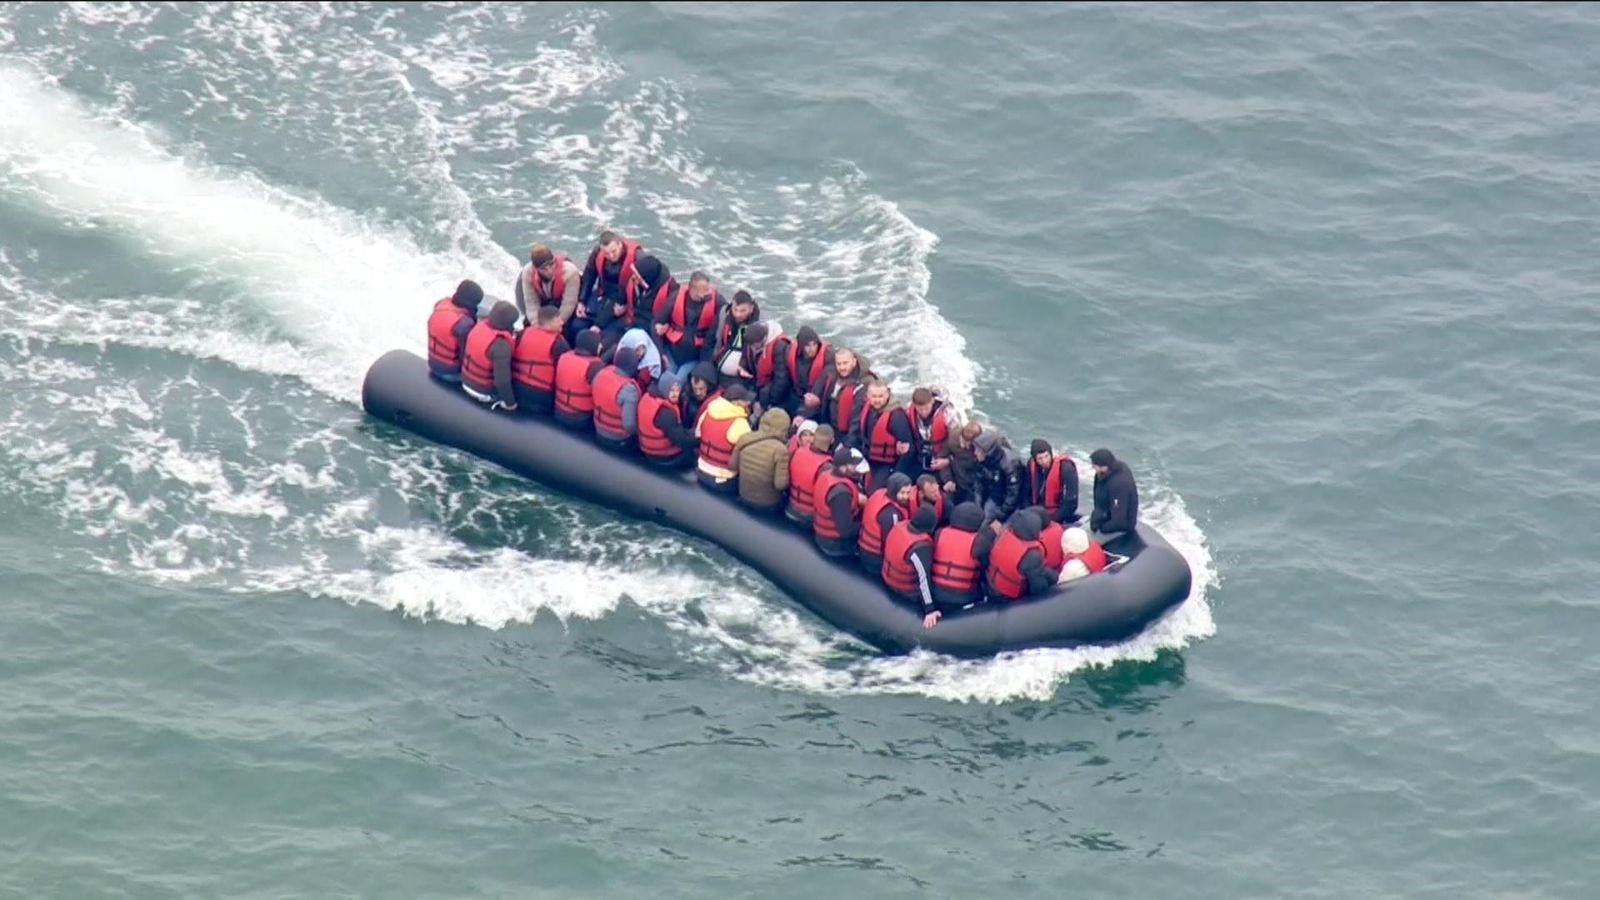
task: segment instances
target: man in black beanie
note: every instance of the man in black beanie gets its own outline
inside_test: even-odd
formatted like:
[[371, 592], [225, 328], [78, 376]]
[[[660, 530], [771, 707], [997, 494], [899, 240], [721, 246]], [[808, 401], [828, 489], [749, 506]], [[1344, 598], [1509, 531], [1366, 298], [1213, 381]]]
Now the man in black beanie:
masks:
[[1036, 438], [1030, 446], [1030, 457], [1023, 473], [1022, 483], [1023, 493], [1022, 507], [1044, 507], [1048, 520], [1068, 525], [1078, 522], [1079, 479], [1075, 463], [1068, 455], [1054, 453], [1048, 441]]
[[925, 627], [930, 627], [937, 622], [941, 614], [935, 606], [931, 591], [930, 576], [932, 569], [932, 533], [937, 523], [931, 506], [923, 505], [916, 510], [909, 519], [898, 522], [890, 529], [885, 539], [882, 566], [882, 576], [885, 583], [898, 598], [915, 603], [923, 615]]
[[1136, 529], [1139, 500], [1134, 476], [1126, 462], [1117, 459], [1109, 449], [1101, 448], [1091, 454], [1090, 460], [1095, 472], [1093, 488], [1093, 508], [1090, 525], [1102, 545]]
[[831, 468], [819, 474], [813, 495], [814, 501], [812, 526], [816, 545], [825, 555], [836, 558], [855, 557], [858, 531], [858, 518], [861, 499], [855, 480], [855, 470], [858, 461], [851, 449], [841, 444], [834, 451]]

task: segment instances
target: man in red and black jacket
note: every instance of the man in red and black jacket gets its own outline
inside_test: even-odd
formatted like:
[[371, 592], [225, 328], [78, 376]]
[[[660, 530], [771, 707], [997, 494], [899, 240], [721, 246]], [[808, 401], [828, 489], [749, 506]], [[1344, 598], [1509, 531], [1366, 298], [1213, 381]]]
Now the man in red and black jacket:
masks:
[[1024, 508], [1034, 506], [1045, 508], [1047, 520], [1067, 525], [1078, 522], [1079, 482], [1078, 472], [1072, 459], [1065, 454], [1055, 454], [1047, 440], [1035, 438], [1031, 443], [1029, 460], [1022, 472], [1022, 497], [1021, 504]]

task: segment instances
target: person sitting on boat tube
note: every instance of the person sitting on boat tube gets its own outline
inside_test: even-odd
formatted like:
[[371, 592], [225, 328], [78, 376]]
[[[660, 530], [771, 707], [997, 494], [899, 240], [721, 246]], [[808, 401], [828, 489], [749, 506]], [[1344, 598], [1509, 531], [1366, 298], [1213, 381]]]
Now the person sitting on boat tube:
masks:
[[891, 473], [884, 486], [869, 494], [862, 510], [862, 522], [858, 537], [858, 555], [863, 568], [874, 575], [881, 574], [884, 537], [897, 521], [907, 518], [913, 489], [911, 479], [900, 473]]
[[1069, 525], [1078, 522], [1079, 479], [1076, 465], [1068, 455], [1055, 453], [1048, 442], [1040, 437], [1032, 441], [1029, 460], [1023, 471], [1022, 493], [1024, 506], [1039, 506], [1044, 508], [1049, 521]]
[[641, 452], [649, 463], [667, 468], [679, 468], [692, 463], [696, 458], [695, 451], [699, 443], [692, 430], [684, 427], [679, 403], [681, 390], [678, 380], [671, 372], [665, 372], [639, 402], [637, 440]]
[[858, 489], [856, 468], [859, 463], [850, 449], [840, 444], [835, 448], [831, 465], [818, 475], [813, 492], [812, 526], [815, 544], [823, 554], [832, 558], [842, 558], [857, 555], [858, 519], [861, 511], [862, 499]]
[[989, 554], [986, 580], [990, 599], [1016, 601], [1033, 594], [1043, 594], [1056, 582], [1056, 575], [1046, 568], [1043, 549], [1039, 541], [1041, 522], [1035, 514], [1028, 510], [1020, 510], [1011, 516], [1004, 529], [995, 539]]
[[564, 256], [556, 254], [546, 245], [535, 243], [530, 249], [530, 262], [522, 267], [514, 286], [515, 304], [530, 323], [537, 322], [539, 309], [549, 308], [557, 310], [560, 328], [564, 329], [575, 313], [578, 303], [581, 275], [579, 267]]
[[516, 306], [508, 301], [497, 301], [485, 319], [478, 322], [468, 334], [462, 361], [461, 380], [463, 390], [470, 396], [493, 409], [515, 411], [517, 407], [511, 372], [511, 363], [515, 342], [514, 328], [519, 316]]
[[[983, 597], [983, 580], [989, 552], [995, 536], [993, 529], [985, 527], [982, 509], [978, 504], [969, 501], [956, 505], [951, 512], [949, 525], [935, 532], [932, 552], [931, 589], [936, 608], [933, 621], [978, 603]], [[931, 627], [925, 617], [925, 626]]]
[[1081, 577], [1103, 571], [1108, 563], [1108, 557], [1100, 544], [1092, 540], [1083, 528], [1075, 526], [1063, 531], [1059, 543], [1064, 562], [1059, 580], [1063, 582], [1074, 579], [1068, 577], [1069, 570], [1077, 571], [1081, 566], [1082, 574], [1073, 577]]
[[748, 419], [749, 395], [740, 385], [732, 385], [707, 404], [696, 425], [696, 433], [699, 440], [698, 473], [701, 484], [715, 492], [732, 494], [736, 489], [735, 473], [730, 467], [731, 455], [738, 440], [750, 431]]
[[881, 575], [882, 580], [897, 598], [914, 604], [924, 615], [924, 627], [931, 627], [940, 617], [931, 592], [930, 577], [932, 566], [932, 536], [935, 526], [932, 508], [926, 505], [920, 508], [907, 519], [896, 523], [885, 536]]
[[789, 520], [807, 528], [811, 526], [814, 491], [819, 475], [831, 466], [834, 441], [833, 428], [807, 420], [796, 433], [796, 441], [790, 451], [788, 501], [786, 515]]
[[638, 242], [626, 239], [607, 229], [600, 234], [596, 247], [590, 253], [581, 278], [579, 306], [568, 331], [591, 330], [602, 334], [602, 348], [608, 350], [628, 328], [637, 325], [649, 327], [652, 311], [671, 276], [666, 266], [641, 248]]
[[577, 336], [574, 349], [559, 358], [556, 365], [554, 414], [556, 421], [563, 426], [576, 430], [588, 429], [592, 424], [593, 408], [592, 378], [595, 372], [604, 365], [597, 357], [601, 339], [597, 331], [582, 331]]
[[744, 435], [736, 444], [728, 467], [737, 473], [738, 495], [740, 502], [753, 509], [766, 512], [777, 512], [782, 509], [788, 493], [790, 456], [785, 440], [790, 422], [789, 414], [780, 409], [769, 409], [761, 414], [757, 429]]
[[640, 390], [635, 378], [637, 374], [637, 358], [632, 351], [624, 350], [617, 353], [613, 363], [596, 369], [591, 377], [593, 408], [592, 414], [596, 440], [603, 446], [619, 450], [628, 448], [637, 432], [637, 419]]
[[680, 379], [687, 377], [691, 369], [700, 361], [710, 361], [714, 352], [713, 333], [722, 302], [708, 275], [700, 270], [691, 274], [688, 284], [669, 287], [653, 312], [653, 328], [672, 361], [674, 372]]
[[470, 332], [476, 324], [478, 307], [483, 298], [483, 289], [473, 280], [462, 280], [452, 295], [437, 301], [427, 322], [429, 371], [436, 377], [444, 381], [459, 382], [465, 343]]
[[910, 419], [904, 408], [892, 404], [892, 394], [887, 384], [880, 380], [873, 380], [866, 385], [866, 400], [855, 423], [855, 432], [858, 447], [863, 450], [873, 470], [870, 487], [875, 488], [885, 483], [891, 472], [898, 472], [914, 478], [916, 474], [916, 458], [913, 452], [915, 436]]
[[536, 326], [523, 329], [517, 340], [511, 362], [513, 385], [519, 408], [527, 412], [550, 414], [554, 405], [554, 387], [556, 367], [561, 356], [570, 349], [561, 334], [562, 324], [558, 308], [554, 306], [541, 306], [536, 309]]
[[691, 371], [686, 388], [682, 393], [683, 422], [692, 428], [698, 426], [701, 414], [708, 406], [712, 400], [721, 395], [721, 390], [717, 386], [718, 377], [713, 365], [707, 361], [695, 366]]
[[1107, 543], [1136, 528], [1138, 516], [1138, 493], [1133, 473], [1126, 463], [1117, 459], [1109, 449], [1102, 448], [1092, 452], [1090, 460], [1095, 472], [1093, 487], [1093, 510], [1090, 521], [1091, 530], [1100, 536], [1102, 543]]

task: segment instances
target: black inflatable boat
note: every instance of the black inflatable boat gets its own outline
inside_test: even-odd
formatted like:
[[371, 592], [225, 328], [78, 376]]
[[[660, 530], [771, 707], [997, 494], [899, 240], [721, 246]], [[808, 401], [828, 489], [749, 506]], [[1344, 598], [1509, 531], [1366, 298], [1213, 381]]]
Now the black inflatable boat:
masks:
[[817, 551], [811, 537], [778, 516], [754, 514], [730, 499], [700, 488], [693, 472], [668, 472], [648, 466], [641, 458], [603, 449], [585, 435], [569, 431], [547, 418], [490, 412], [453, 387], [430, 377], [425, 359], [399, 349], [380, 357], [366, 373], [362, 403], [369, 414], [431, 440], [467, 451], [565, 493], [609, 507], [642, 521], [653, 521], [713, 542], [765, 576], [827, 622], [889, 653], [907, 652], [917, 647], [961, 657], [987, 656], [1005, 650], [1114, 643], [1132, 637], [1188, 596], [1192, 576], [1186, 562], [1165, 540], [1144, 524], [1106, 549], [1127, 559], [1117, 566], [1020, 603], [980, 606], [924, 630], [919, 612], [893, 598], [878, 579], [868, 577], [853, 559], [834, 561]]

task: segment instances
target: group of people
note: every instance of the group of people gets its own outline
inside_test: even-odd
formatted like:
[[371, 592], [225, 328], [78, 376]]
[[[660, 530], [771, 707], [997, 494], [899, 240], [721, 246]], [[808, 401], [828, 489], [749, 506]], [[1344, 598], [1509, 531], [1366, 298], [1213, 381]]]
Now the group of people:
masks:
[[809, 529], [822, 554], [856, 558], [897, 596], [919, 608], [928, 629], [947, 615], [986, 601], [1015, 601], [1106, 568], [1105, 542], [1136, 528], [1138, 493], [1131, 469], [1105, 448], [1093, 452], [1093, 505], [1087, 530], [1079, 524], [1079, 476], [1074, 460], [1037, 438], [1022, 459], [997, 429], [957, 420], [939, 389], [918, 386], [902, 404], [859, 354], [825, 340], [808, 325], [787, 336], [743, 289], [725, 300], [707, 274], [697, 271], [682, 282], [636, 242], [605, 230], [582, 266], [536, 243], [514, 284], [515, 302], [486, 300], [482, 287], [469, 279], [436, 303], [427, 325], [429, 371], [494, 410], [550, 416], [567, 428], [590, 431], [603, 446], [637, 451], [650, 463], [669, 469], [695, 467], [701, 485]]

